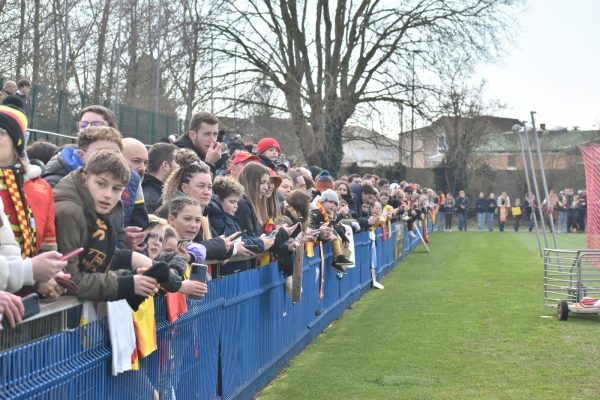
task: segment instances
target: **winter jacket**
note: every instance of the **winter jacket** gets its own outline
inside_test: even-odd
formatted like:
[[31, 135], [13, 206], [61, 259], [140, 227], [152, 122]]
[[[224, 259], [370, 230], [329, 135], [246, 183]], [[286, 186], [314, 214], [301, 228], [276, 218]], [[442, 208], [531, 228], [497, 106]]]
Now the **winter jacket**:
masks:
[[[36, 235], [36, 253], [47, 251], [56, 250], [55, 215], [55, 201], [52, 189], [47, 182], [40, 177], [42, 172], [40, 167], [36, 165], [30, 165], [28, 173], [23, 176], [23, 190], [27, 203], [31, 209], [35, 221]], [[18, 224], [15, 208], [9, 193], [4, 184], [0, 184], [0, 196], [4, 205], [4, 211], [7, 215], [11, 224]]]
[[497, 204], [495, 199], [487, 198], [489, 199], [486, 199], [487, 204], [486, 205], [486, 212], [495, 212], [497, 205]]
[[130, 180], [126, 186], [121, 197], [121, 201], [123, 209], [124, 221], [124, 226], [135, 226], [143, 228], [148, 225], [149, 221], [148, 217], [148, 213], [146, 209], [143, 192], [141, 184], [141, 178], [136, 171], [131, 170], [131, 175]]
[[276, 166], [273, 161], [272, 161], [263, 155], [261, 154], [259, 157], [262, 164], [267, 167], [272, 169], [273, 171], [277, 171]]
[[[96, 213], [92, 196], [81, 178], [82, 170], [79, 168], [60, 181], [54, 190], [56, 199], [56, 227], [59, 240], [58, 250], [64, 254], [81, 247], [86, 248], [91, 234], [90, 227], [96, 226], [98, 217]], [[77, 297], [84, 300], [99, 301], [112, 301], [132, 297], [134, 293], [134, 281], [131, 272], [131, 264], [132, 252], [128, 250], [121, 250], [115, 247], [107, 252], [106, 257], [110, 258], [110, 268], [101, 271], [91, 272], [85, 271], [80, 268], [80, 258], [74, 257], [69, 260], [65, 271], [71, 275], [71, 279], [80, 287]], [[109, 217], [115, 214], [122, 214], [122, 209], [119, 202], [109, 214]], [[114, 226], [110, 226], [112, 233], [116, 236], [117, 230]]]
[[83, 167], [84, 164], [77, 152], [77, 148], [71, 146], [67, 146], [50, 159], [46, 165], [42, 178], [47, 181], [50, 186], [54, 188], [60, 180], [78, 167]]
[[351, 194], [355, 201], [355, 210], [350, 209], [351, 214], [358, 222], [360, 224], [361, 230], [368, 230], [369, 226], [368, 221], [368, 216], [362, 212], [362, 207], [363, 203], [362, 200], [361, 185], [353, 184], [351, 187]]
[[455, 199], [455, 206], [456, 212], [460, 214], [462, 213], [466, 213], [469, 205], [469, 201], [467, 197], [460, 197], [460, 196]]
[[[262, 233], [262, 228], [257, 218], [253, 208], [250, 202], [244, 194], [240, 199], [238, 203], [238, 209], [236, 210], [235, 217], [238, 219], [240, 228], [241, 230], [245, 230], [247, 235], [253, 237], [259, 237]], [[259, 244], [259, 253], [264, 252], [264, 247], [261, 240]]]
[[19, 290], [24, 286], [30, 286], [34, 285], [33, 272], [32, 267], [31, 258], [21, 259], [21, 249], [15, 238], [7, 216], [4, 212], [3, 204], [0, 198], [0, 290], [4, 290], [10, 292], [15, 292]]
[[[204, 211], [209, 220], [210, 227], [213, 237], [222, 235], [229, 236], [241, 230], [236, 216], [225, 213], [222, 207], [222, 204], [218, 198], [214, 197]], [[237, 272], [240, 272], [251, 268], [255, 266], [254, 260], [247, 260], [249, 261], [232, 262], [222, 265], [219, 272], [222, 276]], [[250, 236], [245, 232], [241, 238], [244, 245], [256, 245], [259, 249], [264, 247], [262, 240], [255, 236]]]
[[149, 214], [154, 214], [161, 204], [162, 189], [164, 184], [159, 179], [152, 175], [148, 173], [146, 173], [143, 178], [142, 183], [142, 187], [146, 209]]
[[479, 213], [485, 212], [489, 211], [487, 209], [488, 204], [487, 199], [478, 197], [475, 204], [476, 211]]
[[157, 255], [154, 261], [167, 263], [170, 269], [170, 278], [168, 283], [161, 285], [169, 292], [175, 292], [179, 291], [182, 282], [185, 278], [185, 273], [188, 267], [186, 259], [180, 252], [164, 252]]

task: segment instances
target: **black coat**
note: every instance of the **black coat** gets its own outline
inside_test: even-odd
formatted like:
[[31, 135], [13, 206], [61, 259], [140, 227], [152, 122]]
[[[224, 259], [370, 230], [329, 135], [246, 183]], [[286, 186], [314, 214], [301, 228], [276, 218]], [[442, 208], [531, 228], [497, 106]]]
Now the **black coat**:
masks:
[[487, 199], [478, 197], [475, 204], [476, 211], [479, 213], [483, 212], [487, 212], [488, 203]]
[[154, 214], [161, 204], [161, 199], [163, 184], [161, 181], [154, 176], [148, 173], [146, 173], [143, 178], [142, 182], [142, 186], [146, 208], [149, 214]]

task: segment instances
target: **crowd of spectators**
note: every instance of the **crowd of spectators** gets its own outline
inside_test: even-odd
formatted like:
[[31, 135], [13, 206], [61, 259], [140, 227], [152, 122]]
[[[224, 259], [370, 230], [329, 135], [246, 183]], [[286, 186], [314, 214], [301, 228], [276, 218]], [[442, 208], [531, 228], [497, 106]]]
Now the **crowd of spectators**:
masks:
[[[331, 241], [334, 255], [331, 266], [342, 280], [348, 266], [352, 264], [352, 234], [361, 231], [373, 232], [379, 228], [391, 233], [391, 221], [403, 220], [412, 236], [416, 220], [425, 218], [435, 207], [434, 192], [406, 182], [390, 182], [375, 175], [334, 177], [327, 171], [315, 166], [292, 165], [283, 157], [280, 144], [274, 138], [263, 138], [255, 144], [241, 141], [240, 135], [219, 133], [219, 120], [211, 113], [199, 112], [192, 117], [187, 134], [148, 147], [135, 139], [122, 137], [112, 112], [103, 106], [88, 106], [78, 114], [76, 144], [59, 147], [39, 140], [25, 148], [27, 137], [27, 118], [20, 102], [14, 99], [0, 108], [0, 172], [1, 192], [0, 311], [9, 326], [18, 325], [23, 314], [22, 297], [30, 293], [53, 299], [68, 294], [92, 302], [125, 300], [134, 312], [146, 299], [158, 295], [177, 300], [167, 302], [167, 308], [180, 306], [185, 295], [200, 300], [208, 291], [206, 283], [190, 278], [192, 264], [208, 264], [208, 280], [263, 266], [277, 260], [290, 292], [292, 285], [293, 255], [301, 244], [308, 255], [309, 248]], [[375, 287], [384, 288], [373, 277]], [[66, 260], [63, 255], [77, 253]]]

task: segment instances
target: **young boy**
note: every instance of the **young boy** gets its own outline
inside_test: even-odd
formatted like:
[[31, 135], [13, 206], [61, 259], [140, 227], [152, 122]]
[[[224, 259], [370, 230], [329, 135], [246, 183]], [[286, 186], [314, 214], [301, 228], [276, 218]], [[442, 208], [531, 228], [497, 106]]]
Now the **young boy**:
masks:
[[59, 182], [55, 189], [56, 211], [56, 227], [59, 251], [66, 254], [83, 246], [85, 251], [69, 260], [66, 269], [72, 279], [79, 287], [77, 295], [81, 300], [102, 301], [112, 301], [122, 299], [133, 299], [136, 295], [144, 298], [154, 294], [157, 290], [157, 281], [152, 277], [131, 273], [141, 267], [141, 272], [152, 266], [152, 261], [147, 257], [129, 250], [121, 250], [116, 247], [116, 229], [112, 223], [111, 215], [122, 212], [119, 200], [124, 189], [129, 180], [130, 171], [121, 154], [110, 150], [99, 150], [89, 157], [84, 168], [79, 167]]
[[269, 137], [260, 140], [257, 144], [257, 151], [262, 163], [273, 170], [278, 170], [274, 162], [277, 160], [281, 152], [281, 147], [277, 140]]
[[[339, 197], [335, 191], [328, 189], [323, 192], [315, 204], [316, 208], [311, 211], [310, 222], [311, 229], [318, 229], [321, 231], [320, 236], [320, 240], [331, 241], [334, 255], [334, 261], [331, 267], [345, 274], [345, 266], [352, 265], [351, 261], [343, 255], [342, 248], [342, 242], [345, 237], [344, 230], [337, 222], [337, 210], [339, 203]], [[324, 227], [323, 224], [330, 224]]]

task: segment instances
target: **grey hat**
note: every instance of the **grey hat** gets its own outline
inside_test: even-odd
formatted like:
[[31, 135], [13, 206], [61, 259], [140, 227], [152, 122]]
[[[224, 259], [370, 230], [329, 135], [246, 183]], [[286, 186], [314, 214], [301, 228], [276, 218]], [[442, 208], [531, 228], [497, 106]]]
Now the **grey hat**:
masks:
[[332, 202], [339, 203], [339, 199], [338, 194], [334, 191], [330, 189], [328, 189], [323, 192], [320, 197], [321, 202], [328, 201]]

